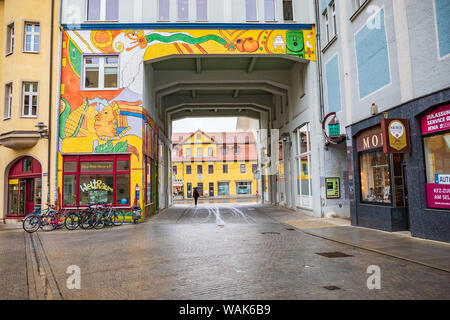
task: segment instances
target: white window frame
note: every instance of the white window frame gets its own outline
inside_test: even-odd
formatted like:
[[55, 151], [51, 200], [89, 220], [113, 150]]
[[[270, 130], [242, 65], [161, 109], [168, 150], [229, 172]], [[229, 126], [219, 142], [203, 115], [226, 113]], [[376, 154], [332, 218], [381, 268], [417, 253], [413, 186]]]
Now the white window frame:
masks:
[[208, 156], [213, 156], [213, 149], [214, 148], [210, 147], [208, 149]]
[[[311, 168], [311, 159], [312, 161], [311, 152], [311, 128], [310, 123], [305, 123], [298, 127], [294, 133], [297, 137], [296, 139], [297, 147], [295, 150], [295, 161], [297, 168], [297, 172], [299, 181], [295, 181], [300, 185], [298, 190], [296, 185], [296, 190], [297, 194], [296, 199], [297, 206], [310, 209], [312, 208], [312, 179], [308, 179], [308, 195], [303, 195], [302, 192], [301, 176], [302, 174], [302, 158], [305, 157], [307, 158], [307, 164], [308, 176], [312, 178]], [[301, 146], [301, 135], [300, 137], [301, 129], [306, 126], [307, 132], [307, 150], [302, 153]]]
[[[23, 48], [23, 52], [26, 53], [39, 53], [41, 48], [40, 43], [41, 38], [40, 36], [41, 26], [39, 22], [26, 21], [24, 24], [24, 29]], [[26, 45], [26, 38], [28, 35], [31, 36], [30, 50], [27, 50]], [[38, 46], [38, 50], [36, 51], [34, 50], [35, 42], [35, 37], [37, 35], [39, 40]], [[30, 32], [26, 31], [28, 25], [32, 25], [32, 31]], [[39, 32], [35, 32], [35, 26], [39, 26]]]
[[332, 33], [333, 37], [331, 38], [334, 38], [337, 34], [337, 25], [336, 8], [335, 1], [334, 1], [330, 3], [331, 13], [332, 14], [333, 34]]
[[6, 51], [5, 49], [6, 54], [4, 55], [8, 55], [13, 54], [14, 50], [15, 38], [15, 25], [13, 21], [12, 23], [8, 24], [6, 30], [7, 30], [6, 41]]
[[[115, 54], [87, 54], [82, 56], [82, 73], [83, 75], [81, 83], [82, 89], [87, 91], [92, 90], [98, 91], [99, 90], [115, 90], [119, 88], [120, 78], [120, 62], [119, 55]], [[98, 88], [85, 88], [86, 72], [86, 64], [85, 60], [90, 57], [99, 58], [99, 65], [98, 63], [99, 73], [99, 79]], [[105, 88], [104, 86], [105, 68], [108, 67], [117, 67], [117, 87], [111, 87]], [[118, 60], [117, 64], [105, 64], [105, 59], [109, 57], [116, 57]], [[92, 66], [96, 66], [98, 65], [89, 65]]]
[[323, 14], [325, 23], [326, 35], [326, 43], [329, 43], [331, 39], [330, 36], [330, 27], [329, 20], [328, 7], [324, 12]]
[[[106, 0], [100, 0], [100, 16], [99, 20], [90, 20], [89, 17], [89, 0], [86, 0], [85, 3], [85, 21], [88, 22], [99, 22], [99, 21], [103, 22], [108, 21], [113, 22], [117, 22], [118, 20], [119, 19], [114, 20], [108, 19], [107, 21], [106, 16]], [[119, 17], [119, 8], [117, 8], [118, 12], [118, 19]], [[118, 5], [119, 7], [120, 2], [119, 0]]]
[[[39, 105], [39, 82], [35, 81], [23, 81], [22, 84], [22, 96], [21, 117], [23, 118], [37, 118]], [[25, 97], [28, 96], [31, 104], [29, 106], [29, 113], [27, 114], [24, 113], [25, 103]], [[36, 113], [35, 115], [31, 114], [32, 110], [32, 105], [33, 97], [36, 97], [37, 104], [36, 105]], [[34, 83], [35, 84], [37, 85], [37, 90], [36, 92], [32, 91], [25, 91], [25, 86], [30, 83], [30, 88], [33, 88]]]
[[11, 119], [12, 114], [13, 96], [13, 82], [9, 82], [5, 84], [5, 94], [4, 109], [3, 120]]
[[201, 147], [197, 147], [197, 157], [202, 157], [202, 148]]
[[185, 157], [188, 158], [192, 157], [191, 156], [191, 148], [187, 148], [186, 151]]

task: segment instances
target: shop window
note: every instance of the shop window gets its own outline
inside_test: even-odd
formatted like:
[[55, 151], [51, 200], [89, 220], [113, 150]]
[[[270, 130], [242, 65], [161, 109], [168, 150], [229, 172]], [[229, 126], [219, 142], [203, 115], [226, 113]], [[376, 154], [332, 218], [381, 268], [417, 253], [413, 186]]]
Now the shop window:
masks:
[[22, 51], [29, 53], [38, 53], [39, 51], [40, 37], [40, 24], [38, 23], [25, 23], [24, 44], [24, 50]]
[[218, 194], [221, 195], [229, 195], [229, 182], [218, 182]]
[[360, 166], [361, 188], [361, 201], [366, 202], [388, 204], [392, 203], [390, 174], [389, 165], [389, 159], [387, 154], [384, 154], [382, 150], [373, 152], [360, 154]]
[[118, 0], [87, 0], [87, 21], [118, 21], [119, 5]]
[[83, 61], [84, 63], [84, 89], [116, 89], [118, 86], [118, 78], [119, 60], [118, 56], [100, 56], [85, 56]]
[[238, 195], [247, 194], [251, 194], [251, 182], [237, 182], [236, 185], [236, 192]]
[[93, 203], [107, 203], [117, 205], [130, 205], [130, 175], [129, 156], [115, 156], [69, 156], [64, 160], [63, 169], [63, 200], [64, 206], [86, 206]]

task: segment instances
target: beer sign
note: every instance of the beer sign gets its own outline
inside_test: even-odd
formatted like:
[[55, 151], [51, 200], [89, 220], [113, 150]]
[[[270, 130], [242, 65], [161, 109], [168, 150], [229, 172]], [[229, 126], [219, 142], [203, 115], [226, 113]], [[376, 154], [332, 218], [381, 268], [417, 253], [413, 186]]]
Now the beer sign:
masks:
[[383, 140], [383, 153], [409, 153], [411, 150], [409, 130], [408, 119], [381, 119], [381, 128]]

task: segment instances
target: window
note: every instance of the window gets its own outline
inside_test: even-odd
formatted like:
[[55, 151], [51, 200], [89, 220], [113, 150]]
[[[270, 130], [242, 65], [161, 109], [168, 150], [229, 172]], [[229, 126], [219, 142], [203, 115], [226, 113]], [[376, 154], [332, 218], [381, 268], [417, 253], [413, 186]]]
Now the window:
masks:
[[39, 52], [40, 30], [40, 25], [37, 23], [25, 23], [24, 44], [24, 52], [36, 53]]
[[330, 29], [329, 20], [328, 11], [325, 11], [323, 15], [324, 15], [325, 22], [326, 34], [326, 42], [327, 44], [330, 40]]
[[31, 158], [28, 157], [23, 160], [23, 170], [24, 174], [26, 172], [32, 172], [32, 158]]
[[354, 5], [354, 9], [355, 11], [357, 10], [364, 5], [365, 2], [369, 0], [353, 0]]
[[196, 3], [197, 17], [197, 21], [206, 21], [208, 20], [207, 9], [207, 0], [197, 0]]
[[218, 195], [229, 195], [229, 182], [218, 182]]
[[197, 174], [202, 174], [203, 172], [202, 167], [203, 169], [202, 165], [197, 165]]
[[360, 154], [360, 166], [361, 188], [361, 199], [363, 202], [367, 202], [387, 204], [391, 204], [391, 187], [388, 155], [379, 150], [374, 152]]
[[284, 21], [292, 21], [294, 20], [293, 15], [293, 7], [292, 0], [283, 0], [283, 17]]
[[37, 115], [38, 99], [38, 83], [36, 82], [24, 82], [23, 85], [23, 89], [22, 112], [22, 117], [36, 117]]
[[197, 140], [201, 140], [201, 134], [199, 134], [201, 133], [197, 134]]
[[130, 205], [130, 168], [129, 163], [130, 159], [130, 155], [114, 155], [112, 156], [68, 156], [64, 158], [63, 171], [63, 202], [64, 206], [86, 206], [92, 203], [107, 203], [117, 205]]
[[239, 148], [237, 144], [235, 142], [234, 147], [234, 155], [237, 156], [239, 151]]
[[84, 86], [85, 89], [116, 89], [118, 86], [118, 56], [84, 56], [84, 79], [85, 77]]
[[210, 147], [208, 149], [208, 156], [211, 156], [209, 157], [213, 156], [213, 149], [214, 148]]
[[87, 21], [118, 21], [119, 5], [118, 0], [87, 0]]
[[197, 149], [197, 157], [202, 157], [202, 148], [200, 147], [198, 148]]
[[192, 171], [191, 165], [187, 165], [186, 168], [186, 174], [191, 174], [191, 169]]
[[251, 194], [251, 182], [236, 182], [236, 192], [238, 195], [241, 194]]
[[295, 133], [295, 148], [296, 154], [295, 159], [296, 163], [297, 183], [297, 192], [296, 203], [300, 207], [312, 208], [312, 179], [311, 170], [312, 166], [311, 161], [310, 128], [309, 122], [300, 127]]
[[214, 172], [214, 166], [212, 165], [208, 165], [208, 172], [209, 174], [213, 174]]
[[144, 161], [145, 159], [145, 175], [146, 179], [145, 183], [146, 187], [145, 202], [147, 204], [153, 203], [152, 184], [153, 179], [152, 173], [153, 161], [150, 157], [146, 156], [145, 155]]
[[181, 21], [188, 21], [189, 19], [189, 0], [178, 0], [178, 20]]
[[176, 177], [177, 173], [177, 166], [173, 166], [173, 173]]
[[275, 11], [274, 0], [264, 0], [264, 9], [265, 21], [275, 21]]
[[7, 26], [7, 37], [6, 50], [6, 54], [10, 54], [13, 53], [14, 49], [14, 38], [15, 32], [14, 27], [14, 23], [11, 23], [11, 24]]
[[244, 164], [240, 164], [240, 173], [246, 173], [246, 165]]
[[169, 0], [159, 0], [158, 3], [159, 20], [162, 21], [169, 21], [170, 19], [170, 10]]
[[258, 165], [256, 164], [252, 164], [252, 173], [256, 173], [258, 169]]
[[246, 20], [249, 21], [257, 21], [257, 7], [256, 0], [246, 0]]
[[223, 156], [226, 156], [227, 154], [227, 147], [224, 145], [222, 148]]
[[337, 28], [336, 13], [336, 9], [335, 2], [334, 2], [330, 5], [331, 7], [332, 18], [333, 26], [333, 38], [337, 33]]
[[3, 115], [4, 119], [8, 119], [11, 118], [12, 107], [13, 91], [13, 84], [11, 83], [9, 83], [5, 85], [5, 94], [4, 109], [4, 113]]
[[190, 158], [191, 156], [191, 148], [187, 148], [186, 151], [185, 156], [186, 158]]
[[228, 165], [224, 164], [223, 167], [223, 172], [224, 174], [228, 173]]

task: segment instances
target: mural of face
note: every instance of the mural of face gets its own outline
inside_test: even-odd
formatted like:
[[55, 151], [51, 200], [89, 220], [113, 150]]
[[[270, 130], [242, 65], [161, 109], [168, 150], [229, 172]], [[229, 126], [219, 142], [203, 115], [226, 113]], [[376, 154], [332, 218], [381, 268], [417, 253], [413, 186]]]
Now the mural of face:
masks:
[[95, 121], [94, 125], [97, 136], [115, 137], [117, 133], [117, 123], [119, 112], [117, 107], [114, 103], [104, 108], [95, 116]]

